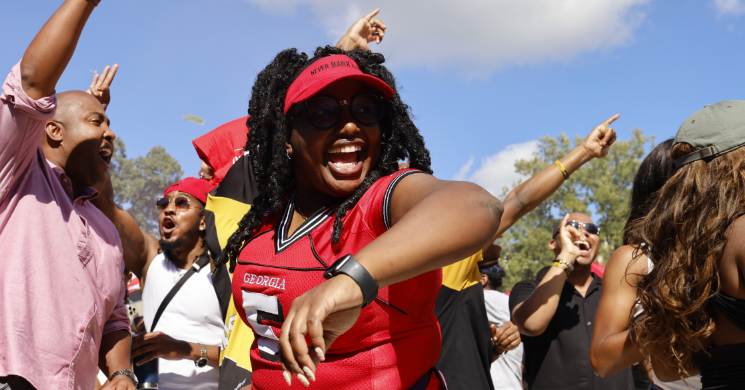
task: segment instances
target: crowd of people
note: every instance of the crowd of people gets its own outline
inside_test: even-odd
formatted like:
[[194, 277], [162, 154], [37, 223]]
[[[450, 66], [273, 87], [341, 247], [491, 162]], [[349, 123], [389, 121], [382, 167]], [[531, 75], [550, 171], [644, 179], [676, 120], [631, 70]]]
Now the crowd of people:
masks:
[[[623, 246], [615, 250], [603, 274], [594, 273], [602, 230], [590, 216], [570, 211], [560, 218], [546, 247], [554, 254], [535, 261], [546, 265], [534, 278], [518, 282], [507, 295], [499, 291], [506, 273], [495, 240], [552, 194], [589, 160], [606, 157], [616, 138], [612, 116], [593, 129], [579, 146], [515, 188], [501, 201], [473, 183], [441, 180], [432, 175], [430, 155], [382, 55], [371, 51], [369, 43], [381, 43], [387, 28], [374, 11], [355, 22], [335, 46], [319, 47], [311, 57], [294, 49], [283, 50], [256, 76], [246, 116], [227, 123], [192, 141], [202, 165], [199, 175], [171, 184], [157, 201], [159, 238], [142, 231], [130, 214], [117, 205], [109, 171], [116, 137], [106, 111], [118, 66], [107, 67], [86, 91], [55, 92], [56, 85], [73, 55], [85, 24], [101, 0], [66, 0], [36, 36], [3, 83], [0, 99], [0, 246], [6, 251], [0, 276], [0, 390], [55, 389], [279, 389], [283, 388], [354, 389], [736, 389], [745, 387], [745, 283], [745, 249], [737, 244], [745, 229], [745, 101], [730, 100], [707, 106], [684, 121], [675, 137], [660, 144], [643, 160], [635, 177]], [[142, 288], [131, 294], [124, 283], [134, 275]]]

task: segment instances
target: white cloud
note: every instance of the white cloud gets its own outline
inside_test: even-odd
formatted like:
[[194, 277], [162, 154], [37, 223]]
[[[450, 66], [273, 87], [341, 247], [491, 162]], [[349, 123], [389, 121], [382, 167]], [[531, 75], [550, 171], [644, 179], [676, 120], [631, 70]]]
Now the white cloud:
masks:
[[[373, 49], [385, 54], [389, 62], [396, 66], [426, 67], [432, 69], [455, 69], [471, 76], [482, 76], [506, 65], [569, 60], [581, 53], [606, 50], [633, 42], [634, 31], [646, 15], [641, 7], [652, 0], [464, 0], [456, 2], [443, 0], [380, 0], [374, 5], [381, 8], [380, 18], [389, 27], [382, 46], [373, 45]], [[293, 15], [297, 9], [308, 10], [315, 15], [332, 40], [340, 38], [353, 22], [371, 10], [374, 6], [339, 0], [245, 0], [271, 13]], [[714, 0], [718, 2], [730, 2], [738, 0]]]
[[466, 180], [467, 176], [468, 172], [469, 173], [474, 161], [474, 158], [475, 157], [471, 156], [468, 162], [460, 168], [460, 169], [453, 178], [453, 180], [456, 180], [461, 181]]
[[714, 0], [713, 2], [715, 7], [718, 11], [720, 17], [726, 15], [732, 15], [737, 16], [745, 14], [745, 4], [743, 4], [742, 0]]
[[474, 182], [480, 185], [490, 192], [492, 195], [501, 196], [504, 187], [509, 187], [514, 183], [521, 179], [525, 179], [525, 177], [515, 172], [515, 161], [522, 159], [528, 160], [533, 158], [534, 153], [538, 152], [538, 141], [530, 141], [524, 143], [509, 145], [499, 152], [481, 160], [481, 166], [478, 168], [469, 176], [468, 175], [473, 163], [473, 157], [461, 168], [454, 178], [456, 180], [466, 180]]

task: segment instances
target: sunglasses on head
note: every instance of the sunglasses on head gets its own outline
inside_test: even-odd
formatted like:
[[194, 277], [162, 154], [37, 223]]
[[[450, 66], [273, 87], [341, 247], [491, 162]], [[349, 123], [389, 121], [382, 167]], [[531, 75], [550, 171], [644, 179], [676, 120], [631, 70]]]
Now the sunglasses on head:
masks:
[[185, 196], [178, 196], [172, 199], [167, 197], [163, 197], [156, 200], [156, 207], [161, 211], [167, 208], [172, 200], [173, 200], [176, 210], [183, 212], [190, 210], [190, 204], [189, 199]]
[[372, 93], [364, 93], [355, 96], [348, 100], [338, 100], [332, 97], [322, 96], [312, 98], [293, 107], [288, 114], [291, 121], [301, 110], [305, 111], [308, 121], [313, 127], [322, 130], [327, 130], [332, 128], [338, 124], [342, 116], [342, 105], [348, 106], [352, 117], [358, 122], [363, 125], [370, 126], [376, 124], [382, 119], [383, 113], [383, 101], [381, 97]]
[[[571, 226], [578, 230], [583, 227], [586, 232], [590, 234], [598, 235], [601, 229], [596, 225], [592, 223], [576, 221], [572, 220], [567, 222], [566, 226]], [[558, 228], [557, 231], [552, 235], [554, 239], [559, 232]]]

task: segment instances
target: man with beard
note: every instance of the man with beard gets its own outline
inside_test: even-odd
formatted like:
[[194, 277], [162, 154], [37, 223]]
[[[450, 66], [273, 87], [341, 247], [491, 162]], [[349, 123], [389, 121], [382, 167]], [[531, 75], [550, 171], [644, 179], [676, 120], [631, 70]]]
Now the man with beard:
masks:
[[93, 388], [98, 365], [111, 381], [103, 389], [134, 390], [137, 383], [130, 369], [130, 336], [124, 298], [122, 248], [114, 227], [89, 201], [99, 194], [91, 187], [104, 180], [113, 148], [114, 134], [101, 104], [91, 95], [78, 91], [55, 94], [55, 87], [72, 56], [87, 20], [99, 1], [66, 0], [47, 22], [28, 47], [20, 63], [14, 66], [2, 85], [0, 97], [0, 248], [4, 249], [0, 285], [0, 389], [24, 390], [61, 388], [79, 390]]
[[[210, 186], [206, 179], [186, 178], [166, 189], [156, 204], [160, 211], [159, 220], [160, 240], [142, 232], [129, 214], [115, 205], [110, 180], [100, 190], [105, 195], [94, 203], [116, 225], [124, 247], [124, 259], [127, 266], [140, 280], [143, 287], [143, 306], [146, 332], [133, 337], [132, 357], [139, 360], [136, 364], [141, 365], [158, 358], [159, 389], [217, 389], [219, 349], [223, 334], [223, 322], [209, 267], [209, 254], [204, 243], [205, 229], [204, 208]], [[189, 277], [161, 311], [161, 305], [177, 283], [187, 275]]]
[[560, 390], [578, 389], [583, 390], [634, 390], [630, 367], [603, 378], [594, 373], [590, 363], [589, 354], [595, 316], [600, 300], [602, 280], [592, 272], [591, 266], [598, 253], [600, 230], [590, 217], [581, 213], [572, 213], [566, 215], [554, 229], [553, 236], [547, 247], [555, 253], [555, 260], [542, 279], [521, 281], [513, 287], [509, 300], [513, 323], [518, 326], [524, 345], [525, 364], [524, 379], [529, 390], [547, 389]]

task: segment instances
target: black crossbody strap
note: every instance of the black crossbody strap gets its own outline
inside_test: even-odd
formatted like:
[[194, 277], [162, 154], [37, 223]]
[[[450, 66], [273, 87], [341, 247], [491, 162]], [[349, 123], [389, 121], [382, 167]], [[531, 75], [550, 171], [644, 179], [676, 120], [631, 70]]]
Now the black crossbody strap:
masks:
[[188, 280], [192, 275], [198, 272], [209, 263], [210, 258], [207, 251], [200, 258], [173, 287], [161, 303], [155, 315], [149, 332], [153, 332], [162, 314], [170, 302], [181, 288]]

